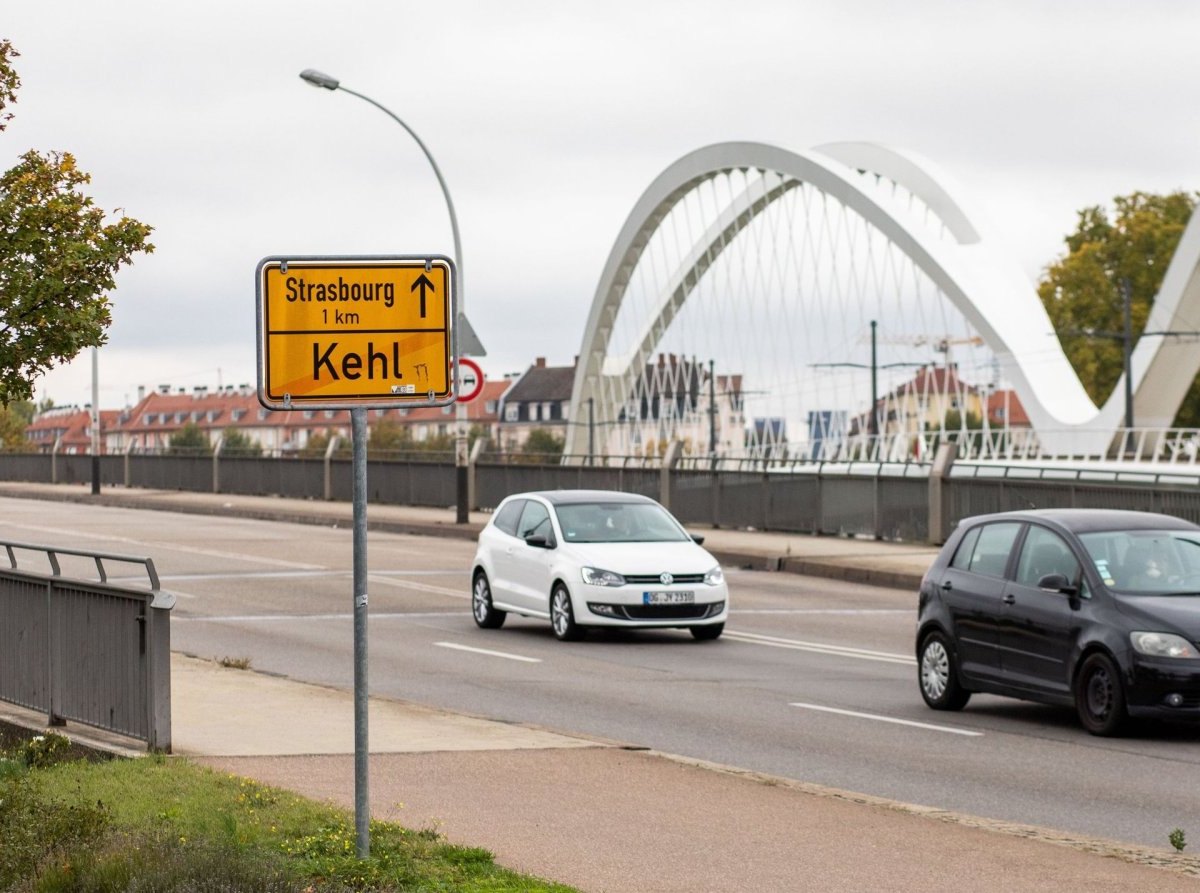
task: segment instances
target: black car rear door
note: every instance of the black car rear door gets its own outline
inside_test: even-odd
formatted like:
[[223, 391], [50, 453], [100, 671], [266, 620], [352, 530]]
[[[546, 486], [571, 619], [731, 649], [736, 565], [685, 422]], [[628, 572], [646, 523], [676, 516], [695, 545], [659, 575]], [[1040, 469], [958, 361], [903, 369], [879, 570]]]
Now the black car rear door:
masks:
[[994, 679], [1000, 675], [1001, 624], [1004, 614], [1003, 598], [1012, 549], [1022, 526], [1020, 522], [992, 522], [968, 531], [939, 582], [941, 597], [951, 618], [952, 632], [961, 670], [968, 677]]

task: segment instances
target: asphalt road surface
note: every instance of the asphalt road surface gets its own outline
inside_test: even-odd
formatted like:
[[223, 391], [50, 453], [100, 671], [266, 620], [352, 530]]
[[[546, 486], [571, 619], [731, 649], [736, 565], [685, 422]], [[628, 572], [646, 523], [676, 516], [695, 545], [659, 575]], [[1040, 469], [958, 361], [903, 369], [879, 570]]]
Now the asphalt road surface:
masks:
[[[546, 623], [511, 617], [501, 630], [478, 630], [469, 616], [470, 542], [372, 533], [368, 545], [370, 692], [503, 720], [538, 724], [810, 782], [976, 815], [1161, 847], [1174, 827], [1200, 834], [1200, 801], [1192, 787], [1200, 772], [1200, 729], [1149, 725], [1120, 740], [1087, 736], [1069, 710], [977, 695], [962, 713], [936, 713], [926, 708], [917, 691], [912, 646], [916, 594], [785, 574], [729, 570], [732, 613], [722, 640], [698, 643], [685, 631], [593, 634], [581, 643], [559, 643]], [[254, 669], [347, 689], [352, 687], [351, 530], [0, 498], [0, 538], [153, 557], [164, 587], [179, 596], [172, 624], [173, 649], [208, 658], [249, 658]]]

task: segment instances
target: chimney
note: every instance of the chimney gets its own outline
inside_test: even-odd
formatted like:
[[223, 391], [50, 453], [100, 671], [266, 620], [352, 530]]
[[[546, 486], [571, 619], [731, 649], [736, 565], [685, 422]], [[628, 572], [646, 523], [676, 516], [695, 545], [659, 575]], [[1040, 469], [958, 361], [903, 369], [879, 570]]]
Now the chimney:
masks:
[[546, 357], [537, 357], [535, 361], [535, 368], [546, 368]]
[[160, 384], [158, 390], [161, 395], [169, 395], [170, 391], [170, 384]]
[[200, 399], [204, 398], [207, 394], [207, 386], [195, 386], [193, 390], [193, 395], [194, 399]]
[[145, 385], [139, 385], [137, 392], [137, 402], [140, 403], [144, 400], [145, 396]]

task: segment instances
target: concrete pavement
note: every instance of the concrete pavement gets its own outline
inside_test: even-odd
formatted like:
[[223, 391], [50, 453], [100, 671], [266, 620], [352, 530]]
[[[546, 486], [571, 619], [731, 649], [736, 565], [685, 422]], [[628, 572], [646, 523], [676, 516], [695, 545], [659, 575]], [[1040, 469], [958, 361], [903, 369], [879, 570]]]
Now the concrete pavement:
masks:
[[[436, 827], [452, 842], [487, 847], [506, 866], [594, 891], [669, 891], [922, 890], [956, 887], [977, 890], [1178, 890], [1200, 888], [1200, 858], [946, 812], [759, 774], [524, 725], [497, 722], [384, 698], [370, 699], [371, 813], [413, 827]], [[353, 709], [351, 693], [173, 654], [172, 666], [174, 751], [202, 764], [353, 808]], [[709, 545], [727, 561], [792, 570], [811, 564], [829, 575], [871, 572], [919, 578], [935, 549], [838, 538], [705, 530]], [[4, 483], [0, 495], [27, 498], [64, 498], [134, 507], [334, 523], [349, 522], [349, 505], [222, 495], [110, 490], [97, 499], [84, 489]], [[369, 517], [376, 530], [392, 524], [425, 534], [474, 535], [453, 524], [453, 511], [370, 506]], [[70, 736], [136, 752], [137, 745], [69, 724]], [[36, 726], [41, 717], [0, 703], [0, 718]], [[479, 514], [468, 527], [477, 530], [487, 517]]]

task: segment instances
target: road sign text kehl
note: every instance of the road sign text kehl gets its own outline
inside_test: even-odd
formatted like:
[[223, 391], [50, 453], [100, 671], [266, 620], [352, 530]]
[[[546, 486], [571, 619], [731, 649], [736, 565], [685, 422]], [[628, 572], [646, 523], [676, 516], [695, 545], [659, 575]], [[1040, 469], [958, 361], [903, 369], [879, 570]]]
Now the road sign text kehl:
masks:
[[456, 399], [453, 373], [454, 267], [445, 257], [336, 258], [269, 258], [259, 264], [259, 401], [270, 408], [443, 405]]

